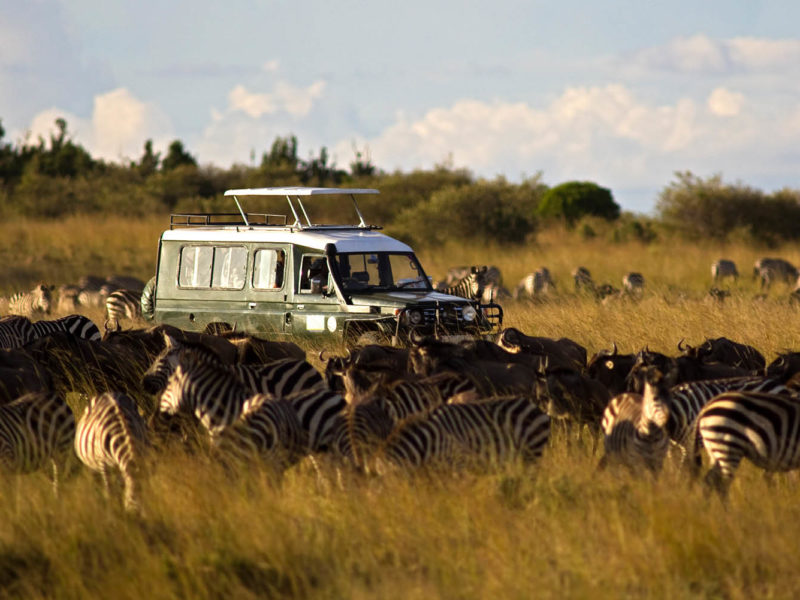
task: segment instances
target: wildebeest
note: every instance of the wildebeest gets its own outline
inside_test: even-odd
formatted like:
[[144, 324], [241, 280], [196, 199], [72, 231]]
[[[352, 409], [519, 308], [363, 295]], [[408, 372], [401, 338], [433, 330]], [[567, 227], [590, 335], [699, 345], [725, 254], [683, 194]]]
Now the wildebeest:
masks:
[[498, 335], [497, 344], [502, 348], [514, 354], [519, 353], [541, 356], [547, 360], [546, 367], [553, 368], [558, 367], [569, 368], [581, 372], [586, 368], [587, 352], [585, 348], [576, 342], [567, 338], [562, 338], [555, 340], [551, 338], [528, 336], [514, 328], [507, 328]]
[[578, 266], [573, 270], [571, 274], [574, 280], [576, 292], [583, 290], [588, 291], [594, 291], [595, 285], [590, 272], [589, 269], [583, 266]]
[[624, 291], [631, 295], [641, 295], [644, 289], [645, 281], [644, 277], [641, 273], [635, 272], [628, 272], [623, 278], [622, 282]]
[[720, 259], [711, 264], [711, 273], [713, 282], [717, 283], [726, 278], [730, 278], [737, 279], [739, 275], [736, 265], [733, 260], [724, 259]]

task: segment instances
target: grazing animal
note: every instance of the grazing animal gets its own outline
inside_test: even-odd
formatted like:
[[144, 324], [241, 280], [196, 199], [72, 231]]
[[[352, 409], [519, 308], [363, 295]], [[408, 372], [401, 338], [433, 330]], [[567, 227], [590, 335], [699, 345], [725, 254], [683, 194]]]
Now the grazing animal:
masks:
[[31, 322], [27, 317], [16, 315], [8, 315], [0, 318], [0, 347], [7, 349], [18, 348], [28, 343], [34, 339], [34, 335]]
[[331, 435], [330, 452], [334, 455], [342, 458], [358, 469], [369, 470], [369, 461], [375, 453], [381, 443], [389, 437], [394, 428], [395, 422], [387, 409], [386, 402], [381, 398], [374, 398], [368, 401], [348, 406], [345, 410], [338, 414]]
[[58, 494], [58, 484], [59, 472], [71, 464], [76, 427], [73, 412], [61, 396], [51, 392], [38, 392], [25, 395], [8, 404], [0, 406], [0, 463], [7, 469], [21, 473], [26, 473], [38, 470], [49, 461], [53, 467], [53, 484], [55, 493]]
[[595, 291], [595, 285], [590, 272], [586, 267], [578, 266], [571, 272], [575, 285], [575, 291]]
[[755, 261], [753, 272], [754, 277], [759, 277], [762, 291], [769, 290], [771, 286], [774, 282], [781, 281], [789, 285], [793, 284], [797, 281], [799, 273], [797, 268], [789, 262], [780, 258], [762, 258]]
[[610, 462], [620, 463], [634, 470], [644, 467], [654, 473], [660, 471], [669, 446], [669, 438], [665, 429], [669, 416], [669, 408], [665, 397], [669, 387], [668, 381], [658, 369], [651, 367], [645, 371], [644, 393], [640, 394], [627, 392], [612, 398], [604, 412], [601, 425], [604, 433], [605, 454], [601, 460], [600, 467], [604, 467]]
[[10, 314], [19, 315], [29, 317], [49, 314], [51, 310], [52, 300], [52, 286], [48, 286], [43, 284], [38, 284], [31, 292], [18, 292], [9, 298], [9, 305], [8, 309]]
[[98, 328], [93, 321], [83, 315], [73, 314], [53, 320], [41, 320], [32, 323], [33, 339], [41, 338], [56, 332], [65, 332], [78, 338], [93, 341], [100, 341], [102, 336]]
[[514, 299], [536, 299], [548, 294], [556, 289], [555, 283], [547, 267], [541, 267], [522, 279], [515, 289], [513, 295]]
[[382, 456], [395, 465], [417, 467], [433, 463], [481, 463], [498, 464], [519, 458], [525, 461], [531, 461], [541, 456], [550, 436], [550, 417], [543, 412], [527, 397], [495, 398], [472, 402], [443, 405], [432, 412], [429, 416], [410, 420], [391, 434], [382, 449]]
[[118, 327], [120, 322], [124, 319], [135, 321], [141, 318], [141, 292], [128, 289], [119, 289], [108, 295], [105, 302], [106, 310], [107, 328], [114, 329]]
[[450, 295], [463, 297], [473, 300], [478, 300], [482, 299], [484, 284], [483, 276], [488, 268], [484, 266], [480, 268], [476, 267], [472, 267], [469, 273], [462, 279], [453, 283], [452, 285], [441, 285], [437, 287], [437, 291]]
[[149, 445], [147, 427], [139, 413], [133, 400], [124, 393], [107, 392], [90, 398], [88, 406], [78, 422], [75, 437], [75, 451], [79, 459], [89, 468], [102, 476], [107, 495], [109, 491], [108, 470], [115, 470], [119, 472], [124, 486], [124, 505], [127, 510], [135, 511], [139, 509], [138, 487], [144, 471], [144, 462]]
[[643, 292], [645, 284], [644, 276], [640, 273], [636, 272], [629, 272], [622, 279], [623, 289], [628, 295], [635, 296], [640, 296]]
[[739, 275], [735, 262], [727, 259], [720, 259], [711, 264], [711, 271], [712, 279], [715, 284], [721, 282], [723, 279], [728, 278], [737, 279]]
[[782, 395], [751, 392], [728, 392], [717, 396], [704, 407], [697, 418], [695, 433], [694, 466], [697, 471], [701, 467], [703, 448], [710, 458], [710, 469], [706, 476], [706, 482], [716, 488], [722, 496], [726, 495], [729, 485], [742, 459], [747, 458], [758, 467], [769, 472], [793, 470], [800, 467], [800, 402], [795, 398]]

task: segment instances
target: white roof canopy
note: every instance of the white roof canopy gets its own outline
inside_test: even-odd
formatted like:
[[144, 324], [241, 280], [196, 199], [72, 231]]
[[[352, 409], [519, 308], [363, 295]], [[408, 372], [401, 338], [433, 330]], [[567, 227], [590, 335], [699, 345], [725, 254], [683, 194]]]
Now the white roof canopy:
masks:
[[345, 188], [294, 187], [276, 187], [272, 188], [251, 188], [227, 190], [224, 195], [227, 196], [305, 196], [342, 194], [346, 195], [363, 194], [379, 194], [379, 190], [373, 189]]

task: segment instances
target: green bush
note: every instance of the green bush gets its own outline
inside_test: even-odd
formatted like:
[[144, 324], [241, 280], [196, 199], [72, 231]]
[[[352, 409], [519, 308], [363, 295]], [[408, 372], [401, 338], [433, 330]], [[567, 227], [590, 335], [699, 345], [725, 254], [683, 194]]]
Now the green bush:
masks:
[[578, 220], [587, 215], [597, 216], [609, 220], [616, 220], [620, 214], [620, 206], [614, 201], [610, 190], [591, 182], [583, 182], [574, 181], [564, 183], [550, 189], [544, 193], [538, 208], [538, 215], [547, 218], [563, 218], [569, 227], [573, 227]]

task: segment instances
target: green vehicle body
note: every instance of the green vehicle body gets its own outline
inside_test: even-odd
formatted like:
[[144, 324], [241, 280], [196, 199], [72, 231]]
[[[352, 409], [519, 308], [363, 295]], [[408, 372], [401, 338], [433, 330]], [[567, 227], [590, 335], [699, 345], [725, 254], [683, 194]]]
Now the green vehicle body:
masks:
[[[363, 223], [354, 195], [376, 191], [321, 188], [263, 188], [255, 190], [231, 190], [240, 213], [172, 215], [170, 228], [160, 237], [156, 276], [145, 291], [142, 301], [144, 318], [194, 331], [216, 331], [228, 329], [278, 338], [301, 337], [403, 343], [416, 334], [444, 336], [485, 334], [501, 324], [502, 312], [496, 305], [482, 306], [475, 301], [435, 292], [411, 248]], [[309, 221], [302, 199], [312, 195], [351, 193], [360, 225], [314, 225]], [[296, 221], [288, 226], [285, 216], [245, 213], [239, 203], [239, 197], [250, 195], [286, 195]], [[302, 211], [305, 223], [297, 215]]]

